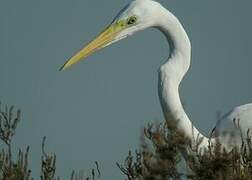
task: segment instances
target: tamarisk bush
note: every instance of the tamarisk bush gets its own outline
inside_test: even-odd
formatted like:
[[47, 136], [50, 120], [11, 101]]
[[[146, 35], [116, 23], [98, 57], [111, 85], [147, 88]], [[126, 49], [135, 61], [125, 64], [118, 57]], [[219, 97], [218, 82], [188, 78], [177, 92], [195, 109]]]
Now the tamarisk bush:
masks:
[[[31, 173], [32, 172], [29, 166], [29, 150], [30, 150], [29, 146], [24, 150], [19, 149], [18, 154], [13, 156], [13, 146], [12, 141], [15, 134], [16, 129], [21, 120], [21, 110], [15, 110], [14, 106], [9, 106], [11, 107], [5, 106], [3, 109], [0, 104], [0, 139], [4, 147], [1, 147], [0, 152], [0, 180], [32, 180]], [[44, 137], [42, 141], [42, 146], [41, 167], [41, 171], [40, 180], [60, 180], [60, 176], [56, 176], [56, 154], [50, 154], [45, 151], [45, 145], [46, 137]], [[100, 172], [98, 162], [95, 162], [96, 168], [92, 169], [91, 176], [84, 174], [77, 173], [73, 170], [71, 177], [68, 179], [75, 180], [90, 180], [94, 180], [100, 177]], [[13, 157], [17, 156], [17, 158]]]
[[[198, 148], [202, 140], [197, 138], [195, 142], [191, 142], [182, 132], [178, 130], [174, 124], [158, 123], [160, 124], [149, 124], [143, 129], [140, 148], [133, 153], [130, 151], [124, 162], [125, 163], [116, 163], [119, 169], [125, 176], [127, 180], [164, 180], [171, 179], [178, 180], [182, 179], [199, 180], [248, 180], [252, 179], [252, 143], [250, 130], [248, 130], [245, 138], [241, 134], [242, 143], [241, 147], [232, 149], [231, 151], [226, 151], [219, 142], [214, 146], [209, 145], [203, 152]], [[0, 180], [32, 180], [32, 172], [29, 166], [29, 153], [30, 149], [28, 145], [25, 150], [19, 149], [17, 154], [13, 154], [13, 145], [12, 141], [15, 135], [16, 130], [21, 120], [21, 111], [14, 108], [14, 106], [4, 107], [0, 106], [0, 139], [2, 142], [0, 152]], [[46, 138], [44, 137], [42, 141], [41, 169], [40, 180], [60, 180], [60, 177], [56, 175], [57, 166], [56, 155], [46, 152], [45, 147]], [[69, 179], [72, 180], [91, 180], [100, 179], [101, 175], [98, 162], [95, 162], [95, 166], [88, 175], [82, 171], [73, 171]], [[233, 120], [237, 128], [239, 128], [239, 120]], [[184, 164], [187, 170], [181, 171], [181, 164]]]
[[[219, 142], [213, 148], [209, 143], [209, 147], [205, 149], [203, 153], [199, 150], [200, 139], [196, 143], [191, 141], [181, 132], [175, 128], [175, 126], [167, 128], [167, 124], [162, 123], [155, 125], [151, 124], [144, 128], [140, 150], [135, 152], [135, 157], [130, 151], [123, 164], [116, 163], [120, 170], [128, 180], [164, 180], [171, 179], [178, 180], [182, 179], [201, 180], [252, 180], [252, 143], [249, 129], [247, 133], [247, 137], [241, 137], [243, 141], [242, 145], [238, 150], [237, 146], [230, 151], [226, 151]], [[185, 154], [187, 158], [183, 160], [187, 168], [186, 172], [181, 172], [181, 163]], [[239, 128], [238, 124], [237, 128]]]

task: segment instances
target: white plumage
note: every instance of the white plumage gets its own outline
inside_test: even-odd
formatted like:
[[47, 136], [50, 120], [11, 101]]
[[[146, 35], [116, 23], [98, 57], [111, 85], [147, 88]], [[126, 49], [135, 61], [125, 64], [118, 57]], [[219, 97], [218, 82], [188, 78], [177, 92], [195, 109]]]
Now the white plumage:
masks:
[[[246, 141], [247, 135], [251, 136], [252, 126], [252, 103], [248, 104], [236, 107], [221, 118], [217, 123], [215, 127], [215, 137], [218, 137], [221, 143], [225, 145], [228, 149], [232, 148], [235, 145], [241, 145], [242, 143], [242, 137], [244, 141], [245, 139]], [[241, 130], [243, 131], [241, 133], [240, 129]]]
[[[144, 29], [152, 27], [159, 29], [166, 37], [170, 47], [169, 56], [164, 64], [160, 67], [159, 74], [158, 90], [160, 101], [166, 122], [177, 124], [178, 129], [184, 132], [187, 136], [193, 140], [197, 137], [202, 137], [203, 141], [200, 147], [207, 147], [209, 139], [200, 133], [197, 128], [193, 126], [182, 105], [179, 94], [179, 86], [190, 66], [191, 56], [191, 46], [190, 41], [182, 25], [174, 15], [157, 2], [152, 0], [134, 0], [121, 10], [110, 25], [94, 40], [76, 54], [68, 61], [64, 65], [61, 69], [65, 69], [69, 67], [73, 64], [85, 58], [94, 52], [126, 37]], [[247, 130], [252, 127], [252, 104], [247, 104], [235, 108], [217, 122], [214, 133], [215, 137], [211, 139], [214, 144], [216, 136], [224, 146], [228, 148], [241, 144], [241, 134], [239, 129], [234, 123], [234, 119], [239, 120], [241, 131], [244, 137], [246, 136]]]

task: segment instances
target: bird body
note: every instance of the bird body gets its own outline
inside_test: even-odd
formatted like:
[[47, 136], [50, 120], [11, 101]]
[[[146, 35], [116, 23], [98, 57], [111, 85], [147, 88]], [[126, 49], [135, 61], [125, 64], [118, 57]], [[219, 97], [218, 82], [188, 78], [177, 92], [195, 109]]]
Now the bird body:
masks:
[[215, 127], [214, 134], [215, 137], [228, 149], [230, 149], [234, 147], [234, 145], [239, 146], [242, 144], [242, 141], [246, 141], [246, 138], [248, 138], [248, 136], [251, 136], [252, 120], [252, 103], [248, 104], [247, 104], [236, 107], [219, 119]]
[[[186, 32], [178, 19], [169, 11], [156, 1], [150, 0], [133, 0], [118, 13], [113, 21], [103, 32], [71, 58], [62, 66], [61, 71], [67, 68], [98, 50], [147, 28], [152, 27], [159, 29], [166, 37], [170, 49], [167, 61], [160, 67], [158, 77], [158, 91], [160, 102], [165, 118], [168, 123], [176, 124], [177, 128], [180, 130], [193, 141], [198, 137], [203, 139], [200, 147], [208, 147], [209, 143], [209, 139], [200, 133], [197, 128], [193, 126], [184, 109], [179, 96], [179, 86], [190, 66], [191, 56], [191, 44]], [[242, 143], [238, 139], [241, 137], [240, 132], [233, 122], [233, 119], [239, 119], [241, 130], [243, 134], [250, 128], [252, 128], [252, 104], [248, 104], [235, 108], [225, 116], [218, 121], [215, 128], [215, 135], [225, 147], [230, 147], [234, 145], [239, 145]], [[211, 141], [215, 144], [215, 138]]]

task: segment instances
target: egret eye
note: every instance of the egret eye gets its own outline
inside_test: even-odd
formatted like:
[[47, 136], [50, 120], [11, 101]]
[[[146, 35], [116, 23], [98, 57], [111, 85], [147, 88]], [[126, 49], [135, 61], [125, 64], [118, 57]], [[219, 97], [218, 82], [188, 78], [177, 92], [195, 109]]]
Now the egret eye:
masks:
[[128, 25], [132, 25], [133, 24], [137, 21], [137, 17], [135, 16], [133, 16], [129, 18], [127, 22]]

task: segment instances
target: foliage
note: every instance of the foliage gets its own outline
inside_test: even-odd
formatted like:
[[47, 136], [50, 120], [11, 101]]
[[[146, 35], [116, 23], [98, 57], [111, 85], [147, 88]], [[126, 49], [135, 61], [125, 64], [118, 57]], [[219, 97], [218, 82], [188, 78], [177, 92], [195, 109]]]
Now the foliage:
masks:
[[[243, 146], [239, 149], [235, 148], [230, 151], [226, 151], [219, 142], [214, 147], [209, 145], [209, 147], [202, 153], [198, 148], [199, 142], [195, 147], [184, 134], [175, 128], [176, 126], [170, 127], [168, 131], [167, 124], [160, 124], [156, 125], [149, 125], [144, 130], [142, 141], [141, 150], [135, 153], [135, 160], [131, 152], [128, 155], [123, 165], [118, 163], [117, 164], [122, 173], [126, 176], [128, 180], [161, 180], [174, 179], [178, 180], [181, 179], [204, 180], [247, 180], [252, 178], [252, 145], [250, 133], [248, 130], [246, 138], [241, 137], [243, 141]], [[181, 172], [182, 157], [187, 157], [183, 160], [187, 168], [187, 172]]]
[[17, 126], [20, 121], [21, 114], [20, 110], [15, 111], [14, 113], [14, 108], [12, 105], [9, 109], [7, 106], [3, 109], [5, 110], [0, 109], [0, 138], [4, 143], [7, 146], [1, 150], [0, 157], [0, 179], [7, 180], [27, 180], [31, 179], [30, 177], [31, 171], [28, 167], [28, 161], [29, 147], [27, 147], [25, 151], [19, 150], [17, 160], [14, 161], [12, 153], [12, 140], [16, 130]]
[[72, 173], [71, 180], [89, 180], [93, 179], [91, 180], [99, 179], [101, 175], [100, 168], [99, 170], [99, 165], [97, 161], [95, 161], [95, 166], [96, 166], [95, 170], [94, 167], [91, 171], [91, 176], [85, 176], [87, 175], [83, 172], [85, 171], [80, 171], [76, 173], [74, 170]]
[[[198, 139], [192, 143], [183, 133], [176, 128], [176, 124], [161, 124], [149, 124], [143, 131], [141, 139], [141, 145], [140, 150], [135, 151], [135, 155], [130, 151], [124, 162], [125, 163], [116, 163], [118, 167], [128, 180], [164, 180], [171, 179], [178, 180], [182, 179], [203, 180], [244, 180], [251, 179], [252, 175], [252, 142], [249, 129], [246, 137], [241, 137], [243, 144], [239, 149], [235, 148], [231, 151], [226, 151], [219, 142], [214, 146], [209, 146], [203, 153], [198, 149], [202, 140]], [[5, 106], [4, 108], [0, 107], [0, 138], [3, 146], [0, 151], [0, 180], [32, 180], [31, 171], [29, 167], [29, 146], [24, 150], [19, 150], [17, 155], [13, 155], [13, 146], [12, 141], [21, 118], [21, 111], [16, 109], [12, 106], [9, 107]], [[44, 137], [42, 141], [41, 170], [40, 180], [59, 180], [60, 176], [56, 176], [56, 154], [47, 153], [45, 149], [45, 144], [46, 138]], [[101, 175], [98, 162], [95, 162], [95, 168], [92, 169], [90, 175], [85, 174], [84, 171], [73, 171], [70, 180], [92, 180], [99, 179]], [[187, 166], [187, 171], [181, 171], [181, 164]], [[237, 126], [239, 129], [239, 121], [237, 121]]]
[[[19, 150], [16, 158], [14, 158], [13, 153], [13, 146], [12, 141], [15, 134], [15, 131], [18, 125], [21, 120], [21, 110], [15, 110], [13, 106], [5, 106], [5, 108], [0, 107], [0, 139], [3, 143], [2, 144], [6, 146], [1, 148], [0, 155], [0, 180], [32, 180], [31, 174], [31, 170], [30, 170], [28, 165], [29, 161], [28, 156], [29, 158], [29, 145], [25, 151]], [[45, 150], [45, 143], [46, 137], [44, 137], [42, 143], [41, 169], [41, 173], [40, 178], [42, 180], [58, 180], [61, 178], [56, 176], [56, 154], [48, 154]], [[100, 177], [100, 172], [98, 162], [95, 161], [96, 169], [92, 169], [91, 176], [86, 176], [88, 175], [72, 172], [71, 180], [89, 180], [92, 176], [92, 180]]]

